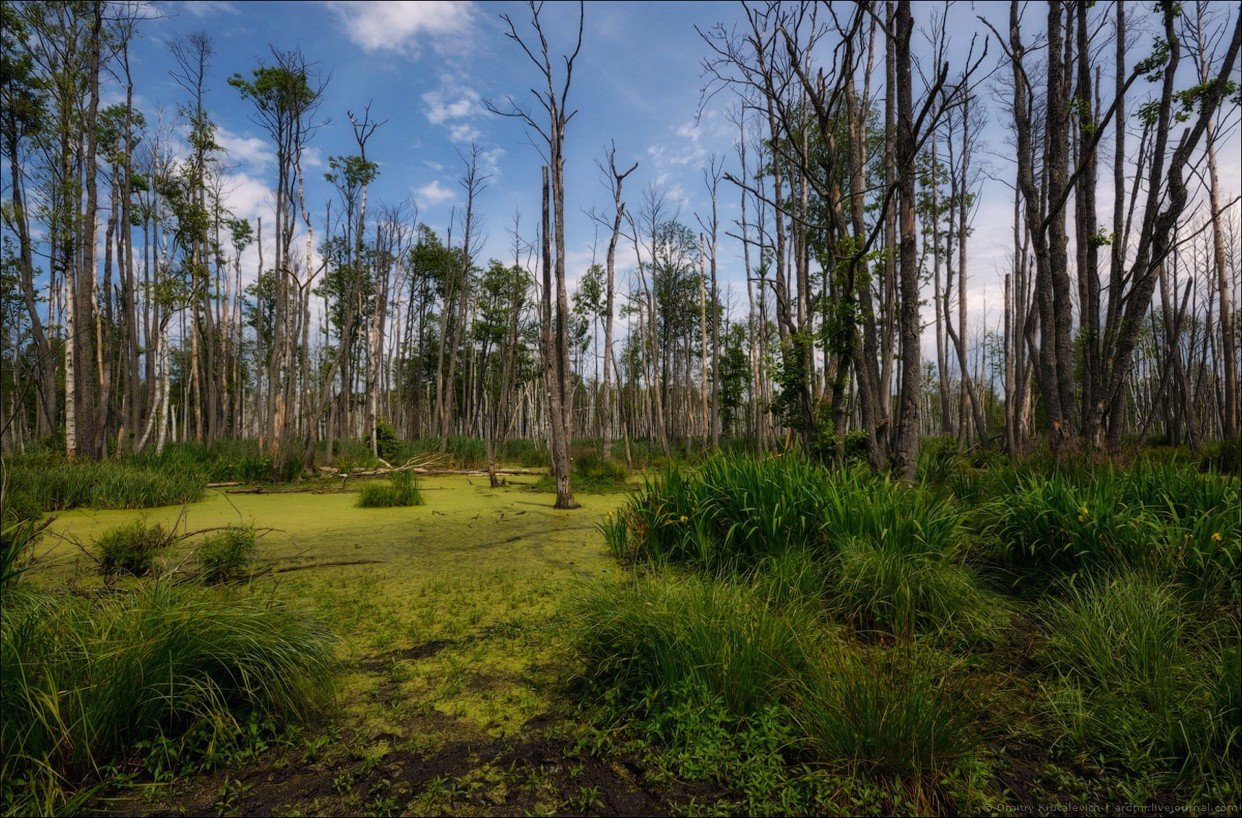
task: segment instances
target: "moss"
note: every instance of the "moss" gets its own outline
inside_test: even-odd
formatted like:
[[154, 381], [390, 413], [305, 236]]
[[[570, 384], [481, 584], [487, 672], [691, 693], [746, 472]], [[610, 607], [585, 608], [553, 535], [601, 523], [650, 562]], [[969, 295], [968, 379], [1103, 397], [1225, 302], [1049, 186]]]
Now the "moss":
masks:
[[[419, 485], [426, 505], [383, 509], [358, 509], [356, 492], [237, 494], [210, 491], [200, 503], [145, 511], [147, 522], [185, 531], [220, 526], [253, 525], [256, 530], [271, 529], [257, 540], [254, 555], [256, 574], [271, 566], [286, 568], [332, 562], [358, 562], [271, 573], [254, 581], [255, 588], [307, 605], [330, 623], [342, 639], [341, 651], [349, 668], [341, 680], [342, 722], [361, 746], [394, 746], [417, 742], [422, 748], [483, 736], [509, 736], [551, 706], [563, 643], [555, 619], [566, 584], [580, 576], [616, 572], [596, 525], [622, 498], [618, 496], [581, 496], [582, 510], [554, 511], [550, 494], [532, 493], [523, 481], [513, 479], [505, 489], [490, 489], [485, 478], [445, 476], [423, 478]], [[135, 511], [74, 511], [61, 514], [38, 550], [40, 582], [73, 578], [80, 554], [70, 541], [90, 542], [100, 533], [135, 519]]]

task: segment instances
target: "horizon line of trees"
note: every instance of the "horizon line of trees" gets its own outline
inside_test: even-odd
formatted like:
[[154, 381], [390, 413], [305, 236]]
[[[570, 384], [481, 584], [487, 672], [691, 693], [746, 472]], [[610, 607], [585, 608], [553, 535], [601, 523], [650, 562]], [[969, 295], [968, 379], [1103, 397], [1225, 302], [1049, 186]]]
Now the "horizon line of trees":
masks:
[[[258, 440], [278, 473], [292, 456], [311, 466], [343, 440], [365, 440], [378, 455], [382, 432], [410, 438], [482, 437], [492, 466], [503, 440], [520, 436], [548, 442], [561, 507], [574, 507], [568, 467], [573, 439], [596, 438], [607, 456], [639, 439], [664, 452], [740, 439], [760, 451], [796, 445], [826, 458], [843, 458], [852, 434], [874, 467], [912, 477], [921, 436], [937, 434], [1019, 455], [1043, 440], [1054, 450], [1116, 450], [1128, 434], [1190, 445], [1238, 435], [1239, 195], [1221, 183], [1219, 152], [1236, 148], [1241, 12], [1214, 4], [1053, 2], [1035, 7], [1012, 2], [1005, 28], [982, 17], [970, 43], [954, 42], [947, 8], [929, 11], [916, 27], [910, 2], [745, 3], [743, 23], [702, 30], [709, 97], [725, 100], [738, 133], [733, 157], [713, 155], [702, 171], [706, 208], [685, 218], [659, 186], [626, 186], [638, 166], [609, 146], [595, 159], [608, 205], [591, 211], [605, 246], [585, 271], [566, 270], [565, 203], [585, 193], [564, 190], [565, 135], [576, 111], [569, 97], [587, 10], [578, 6], [577, 38], [559, 55], [547, 40], [540, 3], [519, 23], [505, 16], [506, 34], [539, 75], [534, 97], [487, 100], [488, 109], [524, 128], [538, 147], [544, 178], [534, 225], [513, 213], [508, 259], [483, 258], [481, 243], [489, 171], [480, 147], [461, 152], [464, 205], [441, 230], [424, 223], [412, 202], [376, 202], [368, 195], [380, 169], [367, 144], [384, 123], [366, 105], [348, 112], [355, 152], [327, 158], [328, 198], [310, 201], [307, 148], [323, 123], [324, 82], [299, 50], [272, 49], [267, 61], [228, 78], [275, 157], [272, 212], [251, 222], [227, 210], [222, 149], [204, 88], [215, 67], [211, 37], [197, 33], [171, 43], [172, 75], [182, 92], [175, 129], [138, 111], [129, 52], [144, 19], [135, 4], [97, 1], [3, 3], [0, 133], [3, 151], [1, 448], [8, 454], [53, 440], [70, 455], [95, 458], [163, 448], [171, 441]], [[990, 119], [1006, 126], [1015, 163], [1004, 172], [1014, 221], [1003, 306], [996, 326], [972, 324], [968, 301], [972, 223], [981, 202], [982, 131]], [[718, 275], [726, 243], [743, 258], [745, 298]], [[722, 221], [719, 205], [736, 195], [740, 218]], [[122, 90], [125, 102], [103, 105], [103, 85]], [[924, 329], [934, 330], [934, 355], [923, 356]]]

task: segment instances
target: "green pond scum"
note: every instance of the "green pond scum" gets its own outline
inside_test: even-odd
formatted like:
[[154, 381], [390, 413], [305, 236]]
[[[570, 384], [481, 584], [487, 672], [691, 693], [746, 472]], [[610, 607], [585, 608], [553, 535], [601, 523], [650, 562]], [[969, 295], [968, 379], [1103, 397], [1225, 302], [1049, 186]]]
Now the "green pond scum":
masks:
[[[320, 725], [264, 739], [271, 750], [204, 774], [102, 789], [92, 805], [107, 812], [247, 813], [308, 814], [457, 812], [480, 799], [520, 805], [529, 812], [562, 810], [570, 800], [588, 804], [603, 775], [614, 790], [632, 775], [594, 759], [563, 767], [558, 738], [556, 772], [540, 772], [539, 758], [551, 752], [553, 733], [583, 729], [565, 720], [564, 667], [568, 659], [560, 601], [580, 578], [620, 577], [623, 571], [609, 556], [597, 525], [625, 496], [579, 494], [580, 510], [553, 511], [551, 497], [532, 490], [535, 478], [509, 477], [505, 487], [490, 489], [486, 475], [421, 477], [424, 505], [381, 509], [357, 508], [357, 480], [344, 491], [336, 481], [308, 490], [209, 489], [201, 502], [136, 511], [82, 509], [58, 513], [34, 550], [36, 583], [65, 583], [87, 589], [101, 582], [90, 555], [94, 542], [107, 532], [138, 519], [182, 532], [245, 524], [258, 532], [250, 593], [271, 595], [316, 615], [337, 634], [343, 667], [335, 715]], [[171, 567], [190, 562], [197, 537], [177, 543], [163, 559]]]

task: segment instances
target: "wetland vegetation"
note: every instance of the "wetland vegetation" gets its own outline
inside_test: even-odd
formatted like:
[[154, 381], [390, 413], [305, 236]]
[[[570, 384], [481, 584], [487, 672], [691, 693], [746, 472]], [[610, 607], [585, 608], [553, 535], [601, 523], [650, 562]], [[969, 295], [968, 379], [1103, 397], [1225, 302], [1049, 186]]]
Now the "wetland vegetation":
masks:
[[253, 4], [119, 0], [0, 0], [0, 815], [785, 815], [1242, 814], [1242, 536], [1239, 505], [1238, 294], [1242, 254], [1242, 7], [1229, 2], [796, 0], [730, 3], [354, 2]]

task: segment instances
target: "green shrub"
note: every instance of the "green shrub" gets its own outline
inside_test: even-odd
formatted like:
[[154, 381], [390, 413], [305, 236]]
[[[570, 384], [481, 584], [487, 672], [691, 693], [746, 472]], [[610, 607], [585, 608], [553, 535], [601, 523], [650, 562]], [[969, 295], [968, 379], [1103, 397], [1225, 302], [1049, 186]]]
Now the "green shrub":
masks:
[[802, 627], [802, 623], [769, 606], [763, 595], [748, 587], [693, 575], [681, 576], [666, 573], [636, 578], [624, 585], [598, 583], [588, 587], [576, 602], [576, 643], [585, 679], [595, 691], [618, 697], [630, 704], [671, 702], [667, 695], [670, 690], [691, 688], [720, 699], [730, 716], [745, 716], [779, 700], [789, 680], [807, 671], [815, 635]]
[[148, 525], [144, 520], [135, 520], [104, 533], [95, 543], [99, 556], [101, 570], [106, 574], [128, 574], [136, 576], [147, 575], [153, 568], [157, 557], [172, 544], [173, 536], [159, 524]]
[[7, 813], [52, 808], [64, 801], [64, 788], [86, 782], [141, 741], [160, 738], [173, 743], [191, 734], [207, 733], [206, 747], [238, 732], [240, 721], [250, 713], [279, 722], [306, 720], [328, 702], [336, 663], [329, 631], [314, 620], [265, 599], [196, 586], [154, 582], [129, 593], [87, 597], [71, 594], [18, 592], [7, 597], [0, 629], [0, 744], [5, 748], [0, 776], [4, 781]]
[[396, 462], [400, 456], [403, 442], [397, 434], [393, 426], [383, 419], [376, 419], [376, 448], [379, 457], [390, 463]]
[[248, 575], [252, 565], [256, 542], [256, 535], [252, 526], [236, 526], [210, 534], [198, 546], [195, 552], [202, 578], [209, 582], [226, 582], [241, 579]]
[[1167, 547], [1160, 549], [1166, 560], [1160, 567], [1161, 575], [1175, 579], [1199, 598], [1239, 599], [1239, 570], [1242, 566], [1242, 521], [1237, 481], [1211, 473], [1203, 474], [1187, 466], [1140, 463], [1117, 477], [1128, 507], [1139, 509], [1166, 528]]
[[924, 437], [919, 448], [917, 464], [917, 478], [920, 482], [931, 485], [942, 485], [947, 483], [954, 472], [962, 466], [962, 458], [957, 440], [950, 436]]
[[389, 483], [372, 482], [364, 483], [359, 493], [358, 508], [377, 508], [421, 505], [423, 501], [416, 478], [411, 472], [393, 472], [389, 477]]
[[35, 520], [23, 520], [0, 525], [0, 594], [16, 586], [17, 582], [29, 567], [30, 550], [39, 537], [42, 528]]
[[803, 591], [812, 583], [822, 589], [823, 602], [842, 618], [862, 627], [904, 632], [952, 628], [964, 634], [995, 636], [1001, 615], [985, 611], [984, 600], [972, 574], [960, 564], [957, 546], [963, 516], [950, 502], [919, 486], [909, 487], [856, 470], [829, 471], [795, 455], [776, 458], [714, 457], [697, 470], [669, 469], [659, 478], [646, 480], [643, 489], [601, 526], [613, 554], [622, 560], [685, 564], [725, 576], [786, 564], [781, 555], [801, 552], [814, 567], [793, 579]]
[[625, 487], [628, 477], [628, 473], [623, 463], [601, 457], [596, 452], [588, 450], [574, 455], [571, 464], [571, 474], [575, 480], [616, 487]]
[[[571, 479], [573, 490], [588, 493], [607, 493], [625, 490], [628, 486], [629, 473], [623, 462], [603, 458], [595, 450], [578, 450], [573, 455], [571, 461]], [[556, 488], [555, 478], [550, 474], [546, 474], [530, 486], [531, 490], [548, 493], [555, 492]]]
[[1227, 765], [1232, 765], [1235, 772], [1242, 761], [1242, 655], [1237, 644], [1222, 646], [1213, 653], [1211, 664], [1214, 678], [1211, 693], [1211, 733], [1207, 743], [1216, 750], [1220, 759]]
[[1115, 573], [1146, 564], [1160, 564], [1168, 555], [1156, 552], [1162, 541], [1162, 529], [1158, 520], [1127, 503], [1122, 485], [1111, 472], [1094, 475], [1053, 474], [1047, 477], [1026, 477], [1013, 491], [1001, 494], [980, 509], [984, 534], [991, 539], [1001, 564], [1012, 573], [1015, 585], [1039, 589], [1059, 577], [1080, 573]]
[[826, 594], [828, 604], [844, 619], [861, 628], [882, 630], [890, 633], [939, 632], [971, 638], [996, 639], [1005, 621], [1004, 611], [999, 602], [985, 598], [972, 573], [962, 566], [939, 555], [910, 552], [896, 546], [891, 539], [874, 542], [856, 537], [846, 542], [834, 557]]
[[380, 465], [372, 453], [368, 442], [355, 440], [342, 440], [334, 441], [334, 451], [332, 461], [332, 465], [343, 473], [376, 468]]
[[826, 471], [800, 456], [790, 455], [775, 458], [711, 457], [696, 471], [672, 466], [656, 477], [645, 477], [641, 490], [602, 526], [611, 550], [620, 559], [683, 563], [715, 571], [742, 571], [753, 567], [763, 558], [794, 547], [806, 547], [820, 542], [823, 525], [822, 509]]
[[1242, 469], [1242, 436], [1236, 435], [1232, 437], [1220, 440], [1211, 445], [1204, 454], [1203, 467], [1214, 469], [1220, 474], [1237, 477]]

